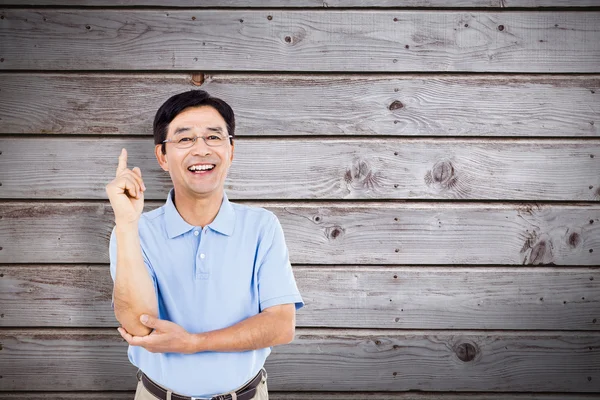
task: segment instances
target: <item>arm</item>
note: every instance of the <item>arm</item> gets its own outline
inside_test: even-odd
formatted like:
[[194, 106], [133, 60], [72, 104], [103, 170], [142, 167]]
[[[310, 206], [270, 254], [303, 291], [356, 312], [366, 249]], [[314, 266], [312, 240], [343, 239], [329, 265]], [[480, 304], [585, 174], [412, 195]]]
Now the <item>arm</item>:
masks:
[[147, 314], [158, 318], [158, 305], [153, 282], [144, 264], [138, 230], [136, 222], [135, 226], [129, 225], [121, 226], [117, 224], [115, 231], [117, 242], [117, 261], [116, 276], [114, 284], [114, 307], [115, 317], [127, 331], [135, 335], [142, 336], [149, 334], [151, 330], [140, 322], [140, 315]]
[[222, 352], [238, 352], [259, 349], [289, 343], [293, 340], [295, 333], [295, 304], [284, 304], [267, 308], [260, 313], [227, 328], [192, 335], [192, 343], [191, 352], [213, 351]]
[[[146, 336], [134, 336], [122, 328], [117, 328], [120, 334], [130, 345], [143, 347], [147, 350], [154, 353], [181, 353], [188, 354], [206, 351], [227, 352], [238, 352], [264, 348], [290, 342], [294, 339], [295, 323], [295, 304], [283, 304], [264, 309], [262, 312], [227, 328], [203, 333], [195, 334], [188, 333], [183, 327], [167, 320], [161, 320], [150, 316], [143, 322], [145, 326], [153, 329], [152, 333]], [[144, 316], [139, 319], [143, 320]]]
[[111, 254], [116, 260], [113, 295], [115, 317], [126, 330], [136, 335], [146, 335], [151, 331], [141, 323], [139, 318], [143, 313], [158, 317], [158, 304], [154, 288], [154, 284], [144, 264], [138, 229], [138, 222], [142, 212], [144, 200], [143, 192], [145, 188], [141, 176], [141, 171], [137, 167], [132, 170], [127, 168], [127, 151], [123, 149], [120, 156], [115, 179], [106, 186], [106, 191], [115, 215], [116, 225], [115, 229], [116, 243], [111, 243]]

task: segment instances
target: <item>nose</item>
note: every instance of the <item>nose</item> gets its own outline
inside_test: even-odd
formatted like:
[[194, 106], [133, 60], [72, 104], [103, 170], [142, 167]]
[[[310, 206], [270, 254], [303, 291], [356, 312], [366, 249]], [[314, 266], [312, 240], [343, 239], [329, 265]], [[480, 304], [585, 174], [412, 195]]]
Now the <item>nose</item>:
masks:
[[206, 143], [203, 139], [202, 137], [197, 137], [196, 140], [191, 149], [192, 154], [200, 154], [204, 155], [209, 154], [211, 153], [211, 149]]

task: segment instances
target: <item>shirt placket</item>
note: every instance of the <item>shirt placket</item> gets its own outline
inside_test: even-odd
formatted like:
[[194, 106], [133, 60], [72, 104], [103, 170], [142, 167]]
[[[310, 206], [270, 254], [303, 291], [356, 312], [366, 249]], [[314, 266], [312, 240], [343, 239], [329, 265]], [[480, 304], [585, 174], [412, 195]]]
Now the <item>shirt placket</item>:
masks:
[[194, 235], [200, 236], [200, 238], [195, 260], [195, 280], [205, 280], [209, 278], [209, 272], [207, 256], [208, 243], [207, 239], [208, 227], [204, 227], [204, 229], [200, 229], [198, 228], [194, 230]]

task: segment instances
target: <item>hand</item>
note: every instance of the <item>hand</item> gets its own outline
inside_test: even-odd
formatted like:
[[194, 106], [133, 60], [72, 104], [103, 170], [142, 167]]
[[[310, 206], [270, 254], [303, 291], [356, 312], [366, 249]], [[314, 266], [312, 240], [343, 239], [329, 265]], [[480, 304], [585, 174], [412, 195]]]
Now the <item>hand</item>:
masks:
[[136, 167], [131, 170], [127, 168], [127, 151], [123, 148], [119, 158], [115, 179], [106, 186], [106, 191], [115, 215], [115, 220], [117, 225], [124, 224], [137, 224], [143, 210], [144, 200], [144, 192], [146, 188], [143, 182], [140, 169]]
[[161, 320], [152, 316], [142, 315], [140, 319], [145, 326], [155, 329], [149, 335], [145, 336], [133, 336], [120, 326], [118, 330], [121, 335], [130, 345], [143, 347], [147, 350], [153, 353], [177, 353], [190, 354], [195, 352], [193, 348], [193, 335], [189, 333], [182, 327], [170, 321], [165, 320]]

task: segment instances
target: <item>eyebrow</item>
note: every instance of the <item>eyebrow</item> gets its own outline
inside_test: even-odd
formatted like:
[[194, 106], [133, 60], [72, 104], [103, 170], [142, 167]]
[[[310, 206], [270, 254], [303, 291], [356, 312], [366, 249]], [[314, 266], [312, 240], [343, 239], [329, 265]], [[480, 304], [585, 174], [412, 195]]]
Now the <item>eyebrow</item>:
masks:
[[[173, 135], [174, 136], [181, 133], [191, 130], [191, 128], [189, 127], [179, 127], [181, 128], [177, 128]], [[209, 127], [205, 129], [215, 132], [222, 133], [223, 133], [223, 129], [220, 127]]]

